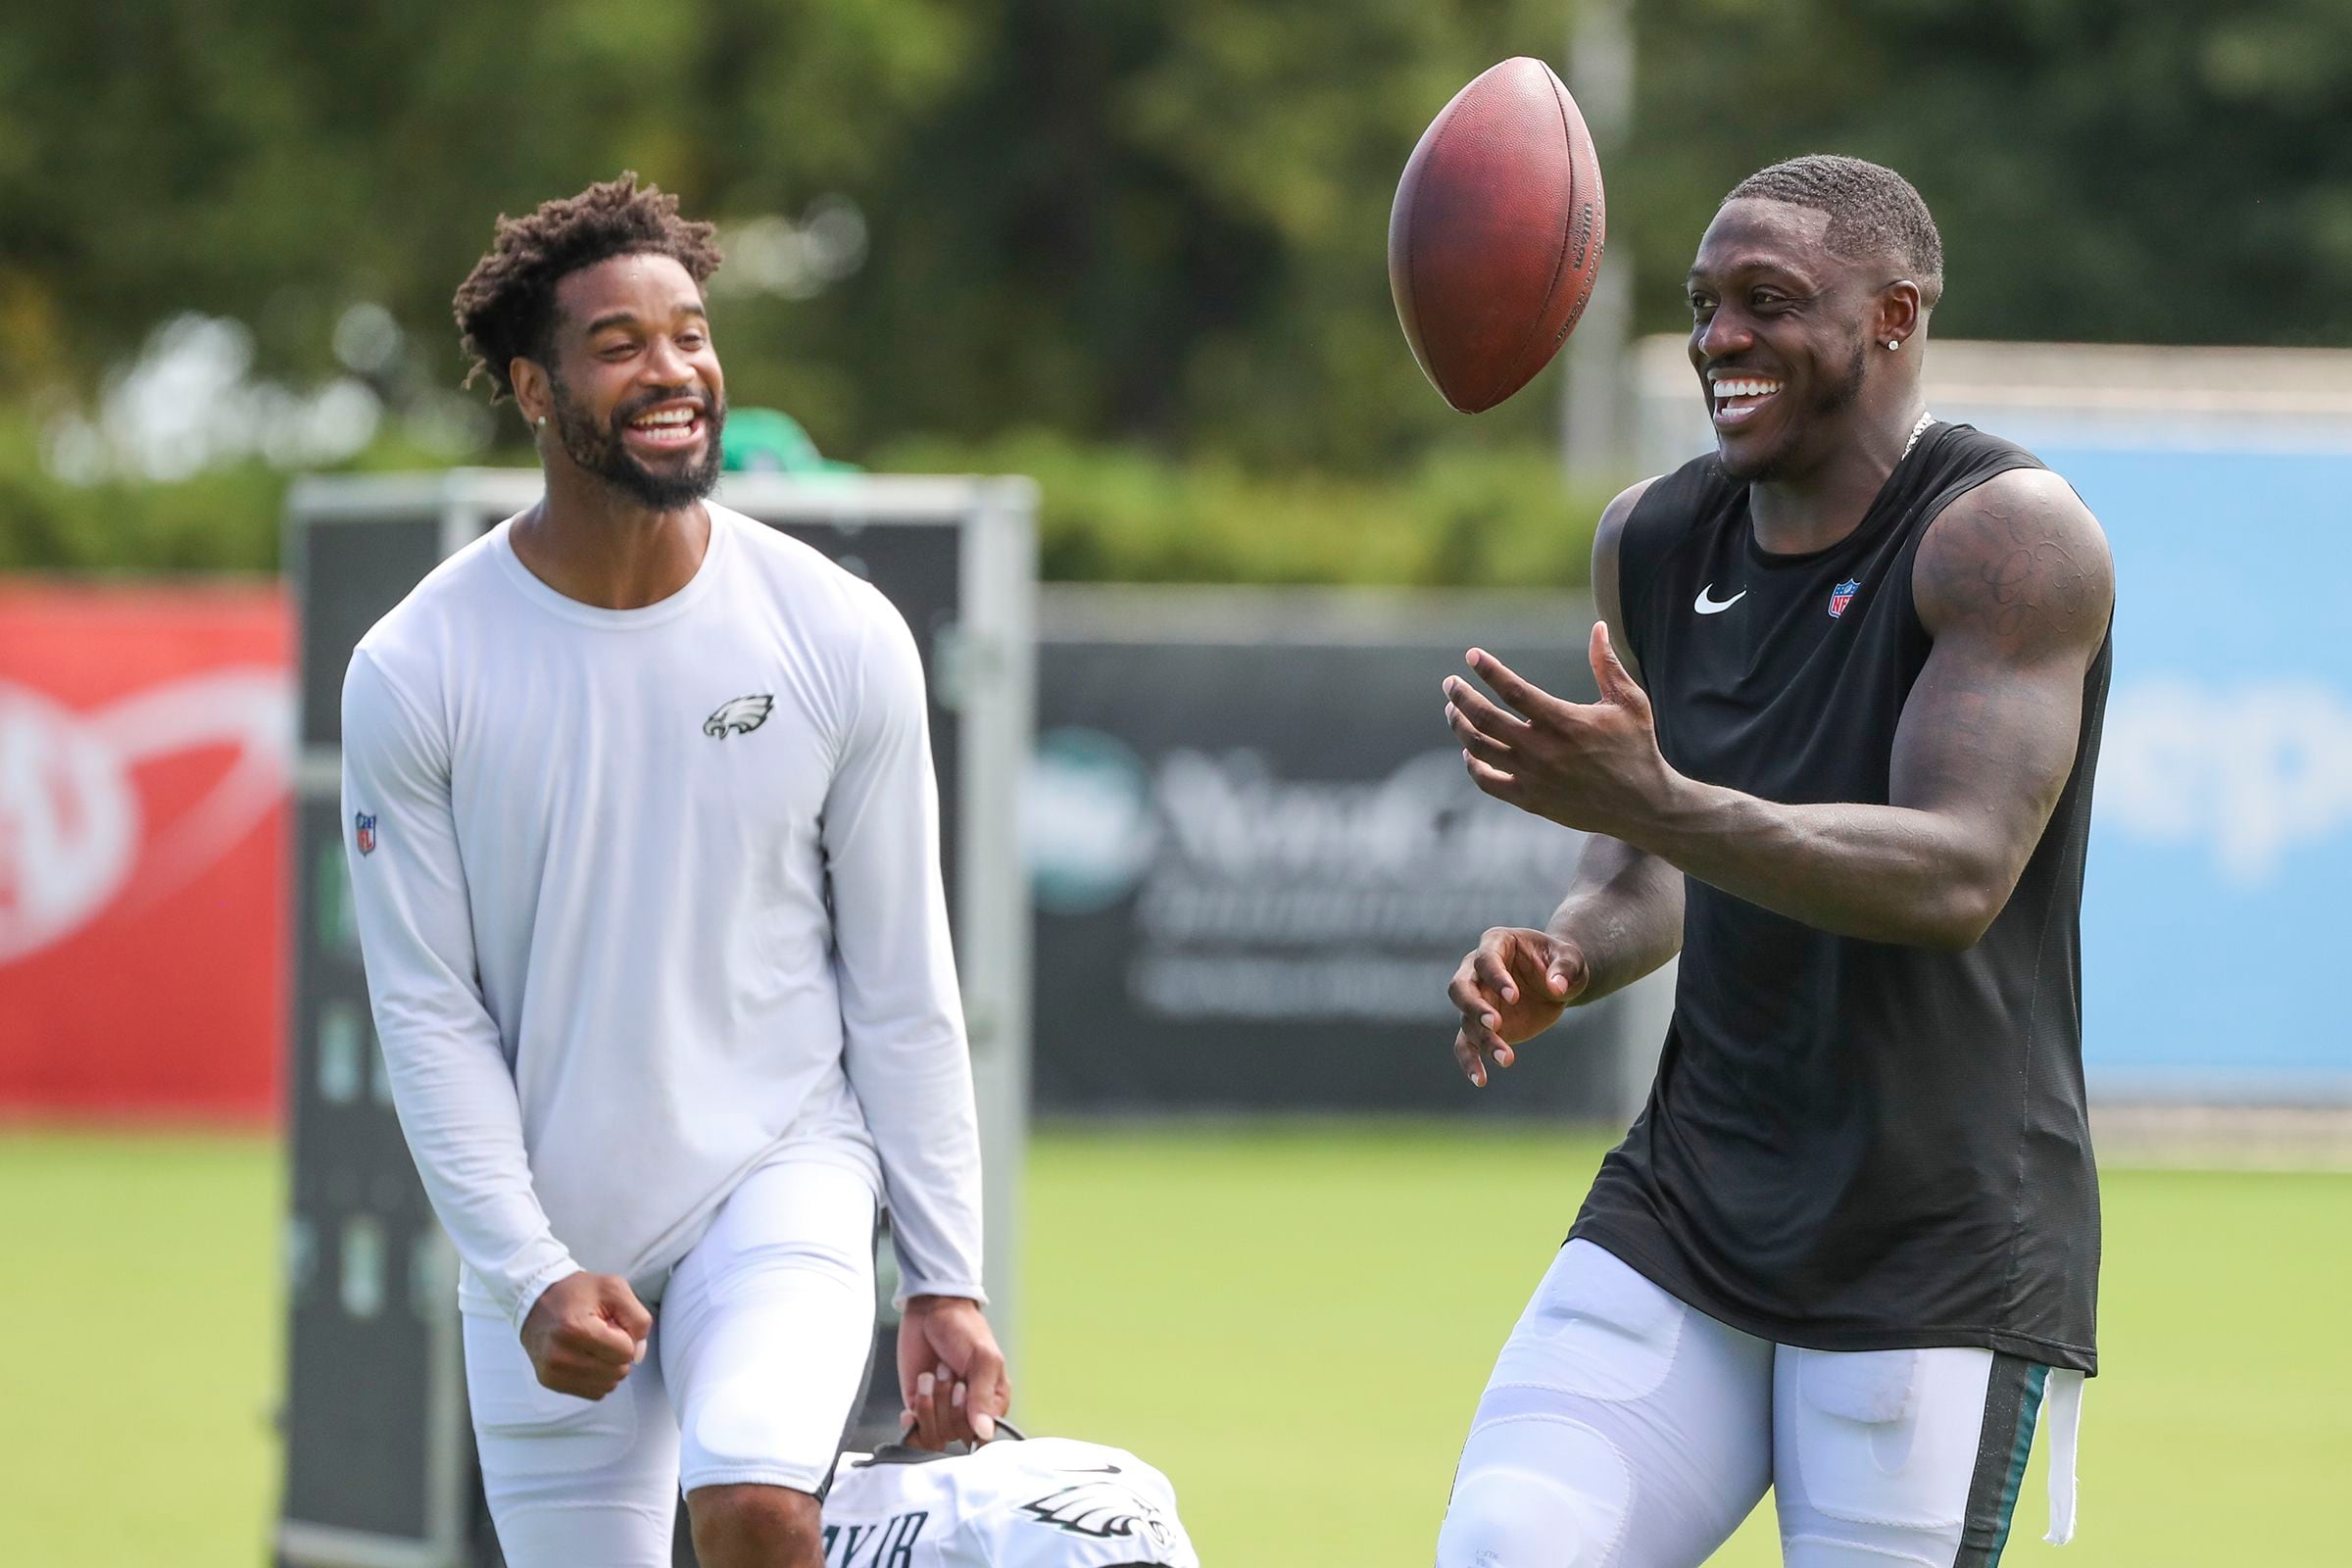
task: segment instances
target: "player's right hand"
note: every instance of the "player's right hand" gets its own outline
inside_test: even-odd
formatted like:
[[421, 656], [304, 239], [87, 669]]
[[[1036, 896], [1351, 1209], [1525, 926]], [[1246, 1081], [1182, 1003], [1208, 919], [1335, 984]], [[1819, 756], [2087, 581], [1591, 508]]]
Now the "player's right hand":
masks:
[[1591, 977], [1583, 954], [1574, 944], [1541, 930], [1497, 927], [1485, 932], [1478, 947], [1463, 959], [1448, 987], [1448, 996], [1463, 1017], [1452, 1048], [1458, 1064], [1475, 1086], [1486, 1087], [1490, 1069], [1509, 1067], [1515, 1058], [1513, 1047], [1549, 1027], [1588, 986]]
[[566, 1276], [546, 1289], [526, 1315], [519, 1335], [541, 1384], [556, 1392], [591, 1400], [601, 1399], [616, 1388], [645, 1353], [654, 1319], [623, 1277], [579, 1272]]

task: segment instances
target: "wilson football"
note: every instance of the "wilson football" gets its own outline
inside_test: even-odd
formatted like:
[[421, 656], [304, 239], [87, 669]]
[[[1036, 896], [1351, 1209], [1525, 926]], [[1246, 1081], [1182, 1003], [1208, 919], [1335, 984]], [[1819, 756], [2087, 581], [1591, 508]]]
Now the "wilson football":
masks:
[[1480, 413], [1508, 399], [1547, 364], [1576, 323], [1591, 294], [1603, 248], [1605, 217], [1601, 176], [1592, 137], [1566, 86], [1544, 61], [1519, 56], [1493, 67], [1462, 88], [1428, 126], [1405, 167], [1393, 206], [1388, 242], [1390, 280], [1400, 323], [1422, 370], [1449, 405], [1464, 413]]

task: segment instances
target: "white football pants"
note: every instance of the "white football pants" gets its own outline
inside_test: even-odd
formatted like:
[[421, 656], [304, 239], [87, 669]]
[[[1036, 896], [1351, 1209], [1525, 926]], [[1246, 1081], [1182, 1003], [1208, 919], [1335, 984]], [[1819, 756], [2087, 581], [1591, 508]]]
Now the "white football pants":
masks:
[[816, 1494], [830, 1472], [868, 1360], [875, 1314], [873, 1260], [875, 1198], [867, 1178], [840, 1164], [800, 1159], [763, 1168], [749, 1176], [719, 1209], [708, 1233], [676, 1267], [662, 1298], [646, 1358], [603, 1400], [582, 1400], [542, 1387], [513, 1328], [502, 1320], [467, 1315], [464, 1327], [467, 1386], [487, 1499], [509, 1568], [668, 1568], [679, 1493], [717, 1484], [758, 1483]]
[[1788, 1568], [1985, 1568], [1999, 1559], [2045, 1385], [2053, 1407], [2052, 1540], [2072, 1535], [2073, 1432], [2082, 1377], [1976, 1348], [1829, 1352], [1780, 1346], [1729, 1328], [1680, 1301], [1602, 1249], [1580, 1239], [1561, 1250], [1505, 1345], [1474, 1417], [1438, 1544], [1438, 1568], [1692, 1568], [1710, 1555], [1773, 1488]]

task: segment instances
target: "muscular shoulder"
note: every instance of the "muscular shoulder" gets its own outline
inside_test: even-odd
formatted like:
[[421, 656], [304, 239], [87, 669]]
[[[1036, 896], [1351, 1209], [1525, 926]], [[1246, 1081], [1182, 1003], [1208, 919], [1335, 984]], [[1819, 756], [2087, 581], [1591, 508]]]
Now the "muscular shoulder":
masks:
[[1605, 557], [1613, 564], [1618, 556], [1627, 525], [1640, 503], [1661, 476], [1652, 475], [1625, 488], [1605, 508], [1596, 526], [1594, 542], [1594, 558], [1596, 564]]
[[1956, 635], [1984, 641], [1997, 652], [2025, 661], [2072, 650], [2087, 655], [2105, 638], [2116, 590], [2111, 555], [2099, 523], [2069, 485], [2049, 469], [2025, 468], [1997, 474], [1954, 500], [1930, 525], [1918, 552], [1912, 578], [1921, 622], [1936, 639]]
[[1624, 604], [1622, 554], [1627, 526], [1644, 495], [1658, 481], [1655, 475], [1628, 487], [1608, 504], [1596, 524], [1592, 564], [1592, 586], [1597, 611], [1610, 627], [1612, 641], [1639, 680], [1641, 673], [1638, 657], [1628, 632]]
[[1620, 589], [1638, 594], [1648, 575], [1657, 572], [1672, 553], [1701, 536], [1693, 524], [1713, 514], [1726, 499], [1745, 488], [1727, 479], [1709, 456], [1627, 487], [1607, 506], [1595, 531], [1593, 574], [1596, 596]]

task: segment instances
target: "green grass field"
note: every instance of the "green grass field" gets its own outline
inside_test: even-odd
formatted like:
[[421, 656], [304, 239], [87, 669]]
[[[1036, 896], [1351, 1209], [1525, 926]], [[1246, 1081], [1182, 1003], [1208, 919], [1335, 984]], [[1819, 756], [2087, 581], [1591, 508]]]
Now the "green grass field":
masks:
[[[1060, 1130], [1039, 1137], [1030, 1161], [1017, 1410], [1037, 1429], [1126, 1444], [1167, 1470], [1209, 1568], [1426, 1564], [1460, 1435], [1494, 1350], [1546, 1261], [1601, 1150], [1593, 1139], [1465, 1128], [1353, 1126]], [[280, 1375], [275, 1258], [283, 1174], [278, 1149], [262, 1138], [41, 1133], [0, 1130], [0, 1227], [14, 1255], [11, 1348], [0, 1381], [0, 1562], [31, 1568], [251, 1568], [263, 1562], [278, 1465], [270, 1415]], [[2043, 1490], [2036, 1460], [2007, 1561], [2064, 1565], [2336, 1565], [2352, 1560], [2342, 1496], [2352, 1474], [2352, 1345], [2344, 1303], [2352, 1283], [2352, 1176], [2119, 1170], [2108, 1172], [2102, 1375], [2085, 1401], [2082, 1533], [2062, 1555], [2038, 1542]], [[1749, 1568], [1778, 1561], [1767, 1510], [1717, 1560]]]

